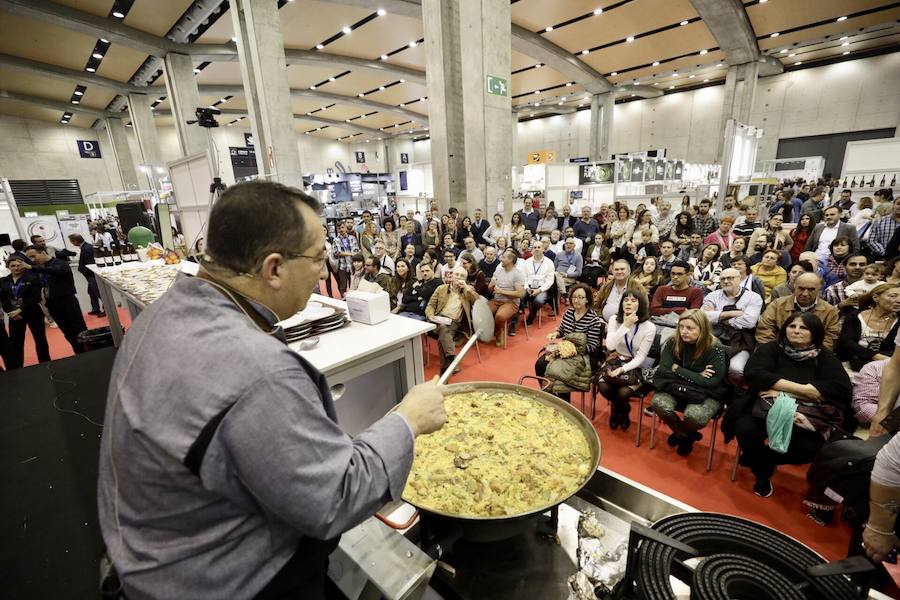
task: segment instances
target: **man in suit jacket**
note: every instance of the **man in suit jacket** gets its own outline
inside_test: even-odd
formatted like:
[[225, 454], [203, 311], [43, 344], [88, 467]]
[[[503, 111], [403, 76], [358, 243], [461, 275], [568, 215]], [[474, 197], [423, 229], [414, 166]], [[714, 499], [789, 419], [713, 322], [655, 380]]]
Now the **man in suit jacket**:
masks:
[[86, 267], [95, 263], [94, 254], [94, 249], [92, 245], [86, 242], [82, 236], [78, 234], [70, 234], [69, 239], [72, 244], [79, 248], [80, 252], [78, 266], [78, 271], [86, 278], [88, 285], [88, 292], [90, 299], [92, 309], [88, 314], [99, 316], [105, 316], [105, 312], [100, 308], [100, 295], [99, 290], [94, 273]]
[[575, 227], [575, 224], [579, 219], [571, 214], [571, 207], [567, 202], [563, 204], [562, 215], [557, 218], [557, 229], [563, 232], [569, 227]]
[[490, 225], [483, 217], [483, 212], [481, 208], [476, 208], [473, 212], [472, 226], [471, 227], [474, 239], [479, 248], [483, 249], [487, 245], [487, 241], [483, 237]]
[[824, 222], [817, 224], [806, 243], [805, 250], [816, 252], [822, 263], [829, 253], [829, 245], [835, 238], [843, 236], [850, 240], [851, 248], [851, 253], [858, 253], [860, 246], [856, 226], [841, 222], [841, 208], [837, 205], [831, 205], [824, 210]]

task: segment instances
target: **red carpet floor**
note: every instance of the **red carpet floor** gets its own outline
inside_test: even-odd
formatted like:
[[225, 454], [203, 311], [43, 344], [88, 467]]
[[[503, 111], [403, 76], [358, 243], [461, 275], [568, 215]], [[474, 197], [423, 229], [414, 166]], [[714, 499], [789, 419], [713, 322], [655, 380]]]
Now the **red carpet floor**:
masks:
[[[801, 503], [806, 492], [805, 467], [780, 467], [774, 478], [775, 494], [763, 500], [752, 493], [752, 476], [747, 469], [739, 468], [737, 481], [731, 483], [730, 476], [736, 443], [725, 445], [720, 433], [716, 446], [712, 472], [706, 473], [705, 462], [710, 429], [705, 430], [706, 438], [697, 444], [691, 456], [683, 459], [664, 443], [669, 431], [663, 426], [655, 449], [649, 450], [649, 418], [645, 418], [645, 438], [640, 448], [634, 446], [636, 422], [628, 432], [611, 431], [607, 424], [606, 402], [598, 397], [598, 414], [594, 422], [600, 436], [602, 448], [601, 465], [699, 509], [743, 516], [774, 527], [809, 545], [828, 559], [837, 559], [845, 556], [850, 533], [843, 523], [822, 528], [809, 520]], [[545, 319], [541, 330], [535, 325], [530, 330], [531, 338], [527, 340], [520, 322], [517, 336], [509, 338], [509, 347], [505, 351], [492, 344], [479, 343], [482, 360], [480, 365], [474, 350], [464, 358], [462, 372], [450, 381], [491, 381], [516, 382], [522, 374], [533, 374], [533, 362], [548, 333], [555, 330], [558, 319]], [[72, 355], [71, 349], [59, 330], [47, 327], [47, 332], [52, 358], [57, 359]], [[438, 373], [439, 362], [435, 341], [429, 341], [431, 360], [425, 374], [430, 377]], [[26, 338], [26, 366], [37, 363], [30, 334]], [[107, 320], [85, 315], [89, 328], [107, 325]], [[120, 318], [126, 327], [131, 322], [125, 309], [119, 309]], [[573, 401], [580, 404], [580, 396], [575, 394]], [[633, 406], [632, 417], [636, 418], [637, 408]]]

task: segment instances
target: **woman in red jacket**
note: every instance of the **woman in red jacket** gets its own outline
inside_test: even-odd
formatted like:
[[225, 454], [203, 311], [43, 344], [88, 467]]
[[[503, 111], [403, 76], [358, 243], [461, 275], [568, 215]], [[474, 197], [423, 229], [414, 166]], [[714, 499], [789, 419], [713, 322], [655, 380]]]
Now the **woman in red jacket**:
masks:
[[809, 214], [802, 215], [796, 228], [791, 231], [790, 235], [793, 241], [793, 244], [789, 251], [791, 257], [792, 263], [796, 263], [799, 259], [799, 255], [804, 251], [806, 243], [812, 232], [816, 224], [814, 217]]

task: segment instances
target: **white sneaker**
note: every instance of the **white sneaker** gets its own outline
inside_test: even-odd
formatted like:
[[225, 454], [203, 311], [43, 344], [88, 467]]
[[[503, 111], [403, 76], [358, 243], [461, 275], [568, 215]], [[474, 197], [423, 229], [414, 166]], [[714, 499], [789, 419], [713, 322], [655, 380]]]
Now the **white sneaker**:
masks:
[[49, 326], [52, 328], [58, 328], [58, 326], [56, 322], [52, 320], [50, 321], [49, 322]]

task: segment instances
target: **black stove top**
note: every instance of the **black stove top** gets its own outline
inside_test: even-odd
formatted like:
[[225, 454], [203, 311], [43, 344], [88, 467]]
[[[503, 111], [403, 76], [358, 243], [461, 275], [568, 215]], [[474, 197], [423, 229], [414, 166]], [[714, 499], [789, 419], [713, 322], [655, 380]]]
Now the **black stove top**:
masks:
[[[644, 600], [675, 600], [670, 578], [674, 576], [690, 587], [692, 600], [814, 600], [849, 600], [867, 597], [873, 569], [866, 559], [859, 557], [828, 563], [803, 544], [773, 529], [751, 521], [728, 515], [709, 513], [686, 513], [663, 518], [649, 528], [633, 523], [629, 544], [627, 573], [614, 592], [614, 598], [634, 598]], [[695, 565], [689, 560], [700, 559]]]
[[414, 536], [422, 548], [439, 562], [430, 584], [445, 600], [519, 600], [531, 598], [546, 600], [565, 600], [568, 595], [567, 579], [578, 570], [556, 538], [557, 514], [556, 509], [548, 516], [523, 520], [517, 534], [494, 541], [479, 541], [477, 535], [471, 536], [456, 521], [422, 514]]

